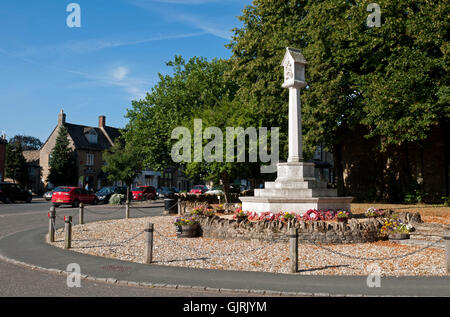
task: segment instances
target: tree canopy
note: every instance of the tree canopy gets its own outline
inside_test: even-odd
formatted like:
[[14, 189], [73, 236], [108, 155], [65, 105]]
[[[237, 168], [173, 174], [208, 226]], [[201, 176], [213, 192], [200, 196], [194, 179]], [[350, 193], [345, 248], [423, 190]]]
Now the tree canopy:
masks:
[[103, 153], [103, 158], [106, 164], [101, 168], [107, 174], [108, 180], [113, 181], [119, 180], [123, 182], [127, 185], [127, 201], [129, 201], [129, 187], [142, 169], [142, 162], [135, 147], [128, 145], [124, 146], [121, 140], [117, 139], [112, 147]]
[[126, 116], [129, 120], [124, 132], [125, 141], [138, 150], [138, 155], [142, 158], [144, 166], [160, 171], [168, 166], [175, 165], [170, 156], [172, 145], [171, 134], [173, 129], [186, 123], [193, 117], [194, 113], [198, 114], [203, 110], [212, 107], [222, 99], [232, 97], [235, 90], [233, 82], [226, 78], [225, 71], [227, 66], [224, 60], [215, 59], [210, 62], [203, 58], [195, 57], [186, 62], [182, 57], [176, 56], [174, 60], [166, 64], [173, 70], [173, 75], [165, 75], [159, 74], [159, 82], [143, 100], [133, 101], [132, 108], [128, 110]]
[[12, 143], [20, 142], [23, 151], [34, 150], [39, 150], [43, 144], [38, 138], [31, 136], [21, 135], [17, 135], [13, 137], [12, 137], [9, 142]]
[[28, 169], [26, 160], [24, 156], [21, 143], [16, 141], [17, 142], [11, 142], [7, 144], [6, 151], [5, 176], [12, 179], [13, 181], [17, 181], [21, 184], [25, 184], [28, 178]]
[[339, 142], [342, 129], [352, 129], [361, 125], [367, 127], [369, 136], [382, 136], [385, 144], [399, 144], [403, 142], [424, 139], [431, 127], [450, 115], [448, 104], [449, 98], [448, 56], [449, 48], [447, 32], [450, 27], [448, 16], [450, 4], [446, 1], [409, 0], [389, 1], [380, 1], [382, 22], [381, 27], [368, 27], [366, 21], [369, 14], [366, 0], [346, 1], [332, 0], [316, 1], [294, 0], [289, 1], [255, 0], [252, 5], [246, 7], [240, 19], [244, 25], [236, 30], [229, 47], [233, 51], [231, 76], [238, 81], [239, 88], [238, 95], [245, 100], [256, 97], [261, 119], [279, 127], [284, 131], [287, 124], [287, 94], [280, 86], [282, 79], [281, 60], [287, 46], [300, 48], [309, 63], [306, 74], [309, 85], [303, 92], [304, 138], [306, 149], [310, 151], [317, 145], [324, 144], [331, 146]]
[[49, 162], [50, 171], [47, 180], [51, 183], [56, 186], [67, 185], [77, 185], [77, 177], [78, 173], [75, 158], [75, 154], [70, 145], [67, 128], [65, 126], [61, 126], [59, 129], [57, 138], [54, 147], [51, 152]]
[[[302, 102], [304, 157], [310, 158], [317, 146], [321, 145], [333, 152], [339, 188], [343, 188], [343, 169], [341, 165], [341, 144], [347, 131], [356, 131], [375, 141], [378, 153], [392, 146], [401, 146], [407, 143], [424, 140], [432, 128], [450, 119], [449, 94], [449, 46], [448, 39], [450, 2], [441, 0], [436, 1], [420, 0], [377, 1], [381, 9], [381, 26], [374, 27], [367, 24], [369, 14], [367, 1], [313, 0], [254, 0], [251, 5], [245, 6], [239, 19], [243, 25], [235, 30], [228, 47], [232, 54], [229, 60], [214, 60], [210, 62], [203, 58], [195, 57], [186, 62], [180, 55], [166, 65], [172, 67], [172, 75], [159, 75], [159, 81], [143, 100], [133, 102], [127, 116], [129, 123], [126, 128], [125, 139], [136, 147], [146, 166], [158, 170], [174, 163], [170, 156], [172, 144], [171, 131], [179, 125], [192, 127], [194, 117], [203, 119], [205, 125], [280, 128], [280, 159], [286, 159], [288, 152], [288, 90], [282, 88], [283, 74], [281, 63], [286, 47], [300, 48], [308, 63], [306, 70], [307, 87], [302, 90]], [[191, 175], [207, 171], [210, 179], [247, 173], [253, 166], [236, 164], [203, 162], [187, 165], [186, 172]]]

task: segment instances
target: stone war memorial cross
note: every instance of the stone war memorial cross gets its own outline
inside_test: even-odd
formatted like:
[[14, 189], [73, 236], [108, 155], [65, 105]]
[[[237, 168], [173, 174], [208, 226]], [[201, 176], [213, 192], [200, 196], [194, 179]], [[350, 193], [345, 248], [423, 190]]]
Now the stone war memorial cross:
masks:
[[277, 179], [273, 182], [265, 182], [265, 189], [255, 189], [254, 197], [240, 197], [243, 211], [260, 212], [291, 212], [302, 214], [311, 209], [321, 210], [326, 209], [342, 209], [350, 212], [352, 197], [338, 197], [337, 189], [327, 188], [327, 182], [315, 178], [314, 163], [303, 161], [302, 144], [301, 106], [300, 91], [307, 85], [305, 79], [305, 69], [307, 62], [300, 50], [288, 47], [281, 66], [284, 66], [284, 82], [281, 87], [289, 89], [289, 116], [288, 133], [289, 153], [287, 163], [277, 163]]

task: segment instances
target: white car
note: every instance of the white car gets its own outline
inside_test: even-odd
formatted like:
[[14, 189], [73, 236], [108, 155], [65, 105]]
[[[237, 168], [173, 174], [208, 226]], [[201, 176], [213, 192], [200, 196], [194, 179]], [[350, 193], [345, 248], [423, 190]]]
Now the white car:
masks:
[[205, 195], [223, 195], [224, 193], [221, 187], [213, 187], [213, 188], [205, 192]]

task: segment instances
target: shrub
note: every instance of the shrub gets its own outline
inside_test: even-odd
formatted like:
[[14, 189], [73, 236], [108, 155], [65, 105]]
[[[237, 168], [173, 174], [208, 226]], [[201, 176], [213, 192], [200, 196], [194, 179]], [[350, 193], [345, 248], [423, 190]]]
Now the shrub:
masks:
[[109, 200], [109, 204], [113, 205], [117, 205], [122, 204], [125, 200], [125, 195], [123, 194], [113, 194]]

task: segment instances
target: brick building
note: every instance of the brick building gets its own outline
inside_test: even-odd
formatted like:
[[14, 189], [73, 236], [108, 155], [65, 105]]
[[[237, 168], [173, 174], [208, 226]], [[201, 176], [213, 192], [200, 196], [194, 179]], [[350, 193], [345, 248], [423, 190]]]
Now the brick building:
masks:
[[369, 132], [362, 128], [347, 132], [342, 138], [341, 147], [342, 145], [341, 159], [344, 183], [344, 195], [353, 196], [358, 200], [372, 201], [381, 200], [396, 202], [400, 202], [404, 200], [406, 194], [414, 191], [414, 186], [425, 194], [424, 201], [429, 202], [441, 202], [441, 197], [450, 197], [450, 123], [443, 122], [439, 125], [431, 128], [427, 138], [419, 142], [406, 142], [400, 146], [391, 146], [384, 152], [378, 151], [380, 140], [376, 138], [367, 139], [363, 136]]
[[78, 186], [84, 186], [88, 184], [90, 188], [95, 190], [99, 189], [107, 183], [106, 176], [101, 169], [104, 164], [103, 157], [103, 151], [109, 148], [113, 145], [115, 139], [120, 136], [120, 132], [118, 128], [106, 126], [106, 116], [99, 116], [98, 126], [94, 127], [69, 123], [66, 122], [66, 114], [61, 110], [58, 116], [58, 124], [40, 150], [40, 162], [42, 177], [42, 181], [47, 187], [47, 178], [49, 174], [49, 162], [50, 154], [55, 144], [59, 129], [63, 125], [67, 128], [70, 147], [75, 151], [78, 174]]

